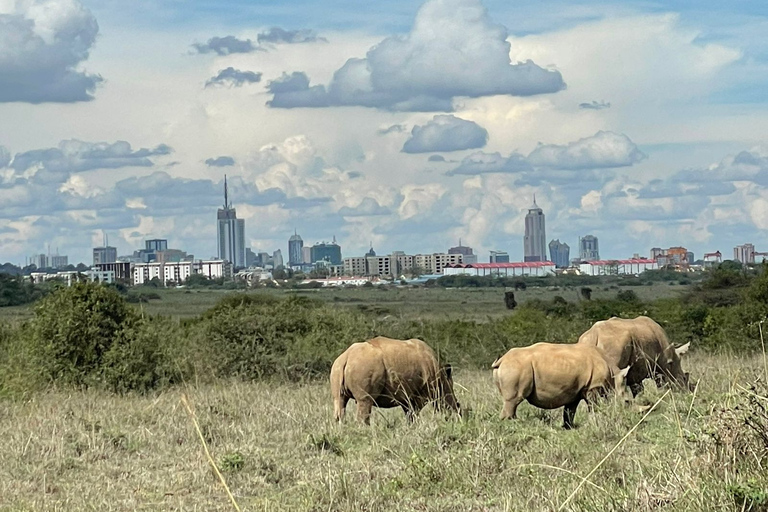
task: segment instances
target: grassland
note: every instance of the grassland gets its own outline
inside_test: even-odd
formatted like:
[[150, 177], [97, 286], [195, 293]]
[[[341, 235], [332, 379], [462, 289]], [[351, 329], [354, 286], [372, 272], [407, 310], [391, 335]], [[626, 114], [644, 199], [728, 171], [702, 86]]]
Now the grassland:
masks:
[[[396, 288], [385, 287], [381, 288], [340, 288], [309, 290], [258, 289], [247, 293], [260, 293], [284, 297], [291, 294], [297, 294], [318, 299], [339, 307], [369, 309], [406, 319], [459, 318], [469, 320], [477, 320], [509, 314], [504, 304], [504, 288], [466, 288], [456, 289], [437, 287], [408, 287]], [[149, 314], [185, 318], [197, 316], [210, 308], [231, 290], [173, 288], [169, 289], [152, 289], [161, 299], [134, 305]], [[576, 302], [580, 300], [580, 287], [530, 287], [525, 290], [515, 291], [516, 301], [521, 304], [532, 299], [550, 300], [558, 294], [569, 301]], [[642, 301], [681, 296], [690, 286], [660, 282], [651, 285], [622, 288], [634, 291]], [[32, 316], [33, 305], [0, 308], [0, 320], [22, 320]], [[598, 299], [615, 297], [620, 288], [615, 285], [592, 285], [593, 292], [592, 297]]]
[[[768, 503], [768, 474], [764, 467], [764, 449], [744, 422], [749, 387], [765, 371], [762, 357], [742, 358], [694, 355], [685, 363], [699, 383], [697, 394], [664, 393], [648, 385], [639, 402], [650, 404], [663, 397], [658, 407], [623, 443], [622, 439], [643, 416], [617, 403], [607, 402], [590, 414], [583, 405], [577, 413], [575, 431], [562, 431], [560, 411], [542, 412], [526, 404], [520, 408], [518, 421], [498, 421], [500, 402], [487, 371], [458, 371], [456, 377], [458, 399], [473, 410], [466, 419], [446, 418], [426, 409], [414, 425], [407, 424], [399, 410], [377, 411], [369, 428], [357, 424], [352, 413], [341, 427], [333, 423], [328, 386], [325, 382], [285, 384], [225, 382], [212, 386], [189, 385], [150, 396], [118, 396], [95, 390], [81, 392], [52, 390], [26, 401], [0, 401], [0, 510], [234, 510], [206, 458], [190, 418], [179, 399], [186, 392], [212, 454], [242, 510], [309, 511], [382, 511], [557, 510], [579, 485], [583, 484], [565, 510], [749, 510], [764, 510]], [[619, 447], [587, 480], [582, 480], [618, 443]]]

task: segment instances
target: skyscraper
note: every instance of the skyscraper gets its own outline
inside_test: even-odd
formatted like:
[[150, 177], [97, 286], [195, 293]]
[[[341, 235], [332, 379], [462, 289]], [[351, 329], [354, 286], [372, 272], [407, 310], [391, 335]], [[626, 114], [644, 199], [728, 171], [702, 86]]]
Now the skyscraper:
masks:
[[310, 259], [310, 263], [314, 263], [320, 261], [326, 261], [333, 265], [338, 265], [342, 264], [342, 260], [341, 247], [336, 243], [335, 236], [332, 243], [328, 243], [324, 242], [318, 243], [311, 247]]
[[592, 235], [587, 235], [579, 239], [579, 258], [583, 261], [596, 261], [600, 260], [599, 251], [598, 238]]
[[546, 252], [545, 215], [540, 207], [536, 203], [534, 194], [534, 200], [533, 204], [528, 210], [525, 220], [524, 253], [524, 261], [528, 262], [547, 261]]
[[236, 209], [232, 207], [228, 200], [228, 190], [226, 176], [225, 174], [224, 189], [224, 208], [218, 209], [217, 213], [218, 255], [219, 258], [232, 263], [234, 267], [245, 267], [245, 236], [244, 219], [237, 219], [236, 213]]
[[558, 238], [557, 240], [553, 240], [549, 243], [550, 259], [558, 268], [567, 268], [569, 265], [569, 246], [565, 243], [561, 243]]
[[289, 266], [301, 265], [303, 262], [303, 241], [301, 237], [296, 232], [289, 238], [288, 245]]

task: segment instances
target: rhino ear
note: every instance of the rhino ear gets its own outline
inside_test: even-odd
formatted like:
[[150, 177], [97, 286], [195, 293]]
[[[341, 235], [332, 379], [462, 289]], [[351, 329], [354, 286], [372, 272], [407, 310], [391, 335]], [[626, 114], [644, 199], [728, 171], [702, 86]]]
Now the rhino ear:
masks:
[[690, 347], [690, 342], [687, 343], [675, 349], [675, 352], [677, 355], [679, 357], [687, 353]]

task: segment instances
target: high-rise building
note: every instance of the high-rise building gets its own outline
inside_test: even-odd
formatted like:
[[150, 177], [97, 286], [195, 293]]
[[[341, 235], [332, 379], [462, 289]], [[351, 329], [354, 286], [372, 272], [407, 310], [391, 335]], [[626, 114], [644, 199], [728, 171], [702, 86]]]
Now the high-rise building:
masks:
[[311, 247], [310, 263], [314, 263], [320, 261], [326, 261], [333, 265], [341, 265], [342, 263], [341, 247], [336, 242], [334, 237], [333, 242], [329, 243], [324, 242], [318, 243]]
[[284, 263], [282, 253], [280, 249], [278, 249], [273, 252], [272, 260], [273, 258], [273, 268], [276, 269], [280, 268], [284, 266]]
[[755, 248], [753, 244], [749, 243], [745, 243], [745, 244], [734, 247], [734, 260], [738, 261], [742, 263], [755, 263]]
[[583, 261], [600, 261], [599, 252], [598, 238], [592, 235], [587, 235], [579, 239], [579, 258]]
[[236, 209], [231, 206], [228, 199], [228, 192], [226, 176], [225, 174], [224, 189], [224, 208], [218, 209], [217, 215], [218, 257], [233, 264], [236, 268], [245, 266], [245, 223], [244, 219], [238, 219], [236, 215]]
[[250, 267], [254, 267], [257, 266], [258, 258], [256, 253], [249, 248], [246, 248], [245, 254], [246, 260], [246, 266], [250, 268]]
[[33, 255], [30, 259], [30, 264], [36, 265], [34, 266], [39, 269], [49, 268], [49, 259], [47, 255], [42, 253]]
[[528, 262], [547, 261], [546, 252], [545, 215], [540, 207], [536, 204], [535, 195], [533, 204], [528, 210], [525, 220], [524, 251], [524, 261]]
[[509, 263], [510, 261], [509, 254], [505, 251], [490, 251], [490, 256], [489, 263]]
[[461, 254], [463, 257], [462, 262], [466, 264], [473, 263], [477, 263], [477, 255], [475, 255], [472, 248], [467, 246], [463, 246], [459, 238], [459, 245], [455, 247], [451, 247], [448, 251], [448, 254]]
[[49, 257], [49, 263], [52, 268], [57, 269], [63, 268], [68, 266], [68, 256], [56, 254]]
[[302, 247], [301, 252], [302, 255], [301, 264], [311, 264], [312, 262], [312, 252], [311, 247], [307, 246], [308, 247]]
[[303, 255], [302, 251], [303, 247], [303, 241], [301, 237], [296, 232], [289, 238], [288, 245], [288, 254], [289, 266], [300, 265], [304, 262], [303, 259]]
[[559, 268], [567, 268], [569, 265], [569, 246], [565, 243], [561, 243], [559, 239], [550, 241], [549, 245], [550, 255], [550, 260]]
[[113, 263], [117, 261], [117, 250], [115, 247], [107, 246], [99, 247], [93, 248], [93, 266], [100, 264], [107, 263]]
[[154, 252], [165, 251], [168, 249], [168, 244], [167, 239], [152, 239], [148, 240], [145, 240], [145, 250]]

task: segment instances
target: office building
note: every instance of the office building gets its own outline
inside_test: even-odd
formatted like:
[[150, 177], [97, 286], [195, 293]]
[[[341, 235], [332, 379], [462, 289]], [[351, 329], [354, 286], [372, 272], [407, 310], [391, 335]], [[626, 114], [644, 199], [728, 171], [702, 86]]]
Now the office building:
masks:
[[301, 237], [296, 232], [289, 238], [288, 245], [288, 256], [289, 266], [293, 266], [300, 265], [304, 263], [303, 252], [303, 241]]
[[510, 261], [509, 254], [505, 251], [490, 251], [490, 256], [489, 263], [509, 263]]
[[167, 239], [153, 239], [149, 240], [145, 240], [145, 250], [153, 252], [166, 251], [168, 248], [168, 244]]
[[569, 246], [565, 243], [561, 243], [558, 238], [557, 240], [553, 240], [549, 243], [550, 257], [550, 261], [554, 263], [557, 268], [567, 268], [569, 265]]
[[307, 265], [311, 264], [312, 262], [311, 247], [307, 246], [308, 247], [302, 247], [301, 250], [302, 258], [300, 264]]
[[313, 264], [320, 261], [326, 261], [333, 265], [342, 265], [342, 260], [341, 247], [336, 243], [335, 236], [331, 243], [322, 242], [316, 244], [311, 247], [310, 259], [309, 263]]
[[468, 264], [477, 262], [477, 255], [475, 255], [472, 248], [467, 246], [463, 246], [459, 238], [459, 245], [455, 247], [451, 247], [448, 251], [448, 254], [461, 254], [463, 257], [463, 262]]
[[51, 268], [58, 269], [63, 268], [68, 266], [68, 256], [56, 254], [49, 257], [49, 264]]
[[225, 175], [224, 188], [224, 207], [217, 211], [218, 258], [230, 262], [237, 268], [245, 266], [245, 223], [244, 219], [238, 219], [236, 215], [236, 209], [229, 203], [228, 196], [227, 180]]
[[587, 235], [579, 239], [579, 258], [583, 261], [600, 261], [599, 252], [598, 238], [592, 235]]
[[282, 253], [280, 249], [278, 249], [274, 251], [272, 256], [273, 268], [276, 269], [280, 268], [284, 266], [284, 263]]
[[755, 246], [750, 243], [746, 243], [741, 245], [734, 247], [734, 260], [746, 264], [755, 262]]
[[99, 247], [93, 248], [93, 266], [100, 264], [105, 263], [113, 263], [117, 261], [117, 248], [109, 246], [105, 246], [103, 247]]
[[528, 210], [525, 220], [524, 251], [524, 262], [530, 262], [547, 261], [546, 250], [545, 216], [542, 210], [536, 203], [534, 195], [534, 200], [533, 204]]

